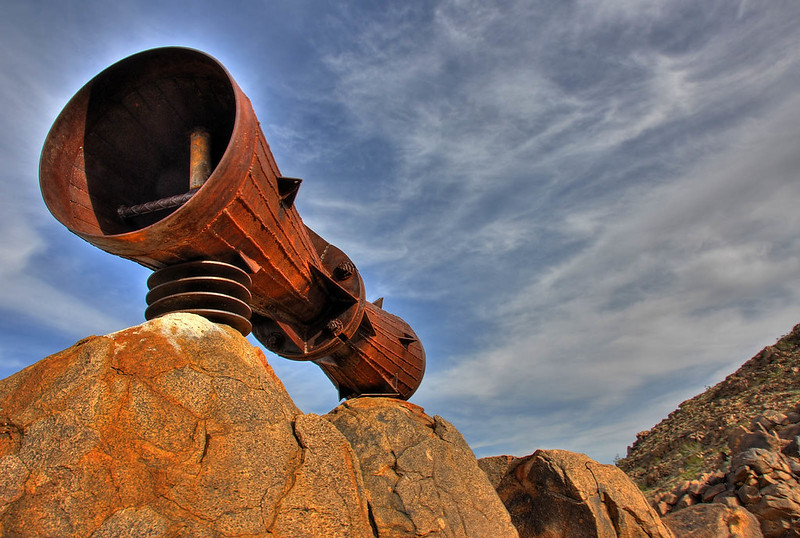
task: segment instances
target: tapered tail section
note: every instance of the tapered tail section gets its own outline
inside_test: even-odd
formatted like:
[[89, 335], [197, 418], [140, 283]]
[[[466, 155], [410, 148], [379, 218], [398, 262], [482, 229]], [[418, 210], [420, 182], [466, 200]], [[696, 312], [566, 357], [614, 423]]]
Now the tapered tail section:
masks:
[[425, 371], [426, 361], [424, 350], [418, 338], [409, 325], [400, 318], [384, 311], [378, 306], [367, 303], [362, 323], [354, 337], [332, 355], [316, 362], [338, 388], [342, 398], [367, 395], [395, 397], [405, 399], [410, 398], [418, 387]]

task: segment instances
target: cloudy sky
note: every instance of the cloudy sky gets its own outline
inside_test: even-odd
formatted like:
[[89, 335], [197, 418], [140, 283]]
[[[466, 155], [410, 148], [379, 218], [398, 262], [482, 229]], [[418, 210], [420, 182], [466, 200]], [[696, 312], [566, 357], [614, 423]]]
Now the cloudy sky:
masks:
[[[74, 237], [50, 215], [38, 187], [38, 155], [51, 124], [68, 99], [97, 72], [128, 55], [157, 46], [180, 45], [204, 50], [224, 64], [251, 100], [283, 175], [305, 178], [296, 203], [306, 223], [353, 258], [365, 280], [368, 298], [385, 297], [384, 308], [406, 319], [424, 341], [429, 371], [412, 401], [456, 424], [478, 456], [531, 453], [538, 448], [564, 448], [608, 462], [683, 401], [717, 382], [800, 321], [800, 3], [792, 0], [634, 0], [246, 1], [139, 2], [3, 0], [0, 21], [0, 376], [4, 377], [90, 334], [103, 334], [143, 322], [146, 269], [107, 254]], [[336, 391], [317, 367], [267, 355], [302, 410], [324, 414], [337, 404]]]

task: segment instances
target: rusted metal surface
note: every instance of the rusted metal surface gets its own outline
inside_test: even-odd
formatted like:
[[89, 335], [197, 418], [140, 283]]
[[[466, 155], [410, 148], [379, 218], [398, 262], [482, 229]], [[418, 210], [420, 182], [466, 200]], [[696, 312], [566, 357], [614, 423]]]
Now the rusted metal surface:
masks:
[[[391, 394], [407, 399], [419, 385], [425, 368], [424, 350], [406, 323], [365, 300], [363, 281], [355, 265], [346, 255], [304, 225], [293, 204], [301, 180], [282, 177], [247, 97], [217, 60], [197, 51], [175, 47], [142, 52], [115, 64], [94, 78], [72, 98], [55, 122], [44, 145], [40, 166], [40, 184], [45, 201], [53, 215], [73, 232], [99, 248], [157, 270], [187, 262], [214, 261], [237, 267], [250, 278], [249, 300], [219, 283], [215, 269], [200, 276], [202, 285], [184, 275], [170, 278], [173, 287], [149, 300], [148, 315], [161, 315], [164, 303], [167, 311], [215, 311], [203, 313], [212, 320], [230, 324], [245, 334], [251, 329], [239, 320], [248, 318], [239, 301], [252, 310], [252, 332], [265, 346], [288, 359], [316, 361], [345, 397], [367, 394]], [[151, 295], [160, 287], [151, 283]]]
[[367, 303], [361, 324], [355, 337], [348, 340], [328, 358], [317, 363], [339, 389], [341, 398], [362, 395], [374, 395], [391, 396], [407, 399], [414, 393], [424, 373], [424, 361], [419, 360], [420, 356], [424, 357], [424, 351], [417, 336], [406, 322], [400, 318], [384, 311], [374, 304]]

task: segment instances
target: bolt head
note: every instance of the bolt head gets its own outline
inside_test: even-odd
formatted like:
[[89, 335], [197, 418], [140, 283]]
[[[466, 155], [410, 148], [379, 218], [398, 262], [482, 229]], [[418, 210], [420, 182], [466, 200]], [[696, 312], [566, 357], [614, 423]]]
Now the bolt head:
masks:
[[356, 271], [355, 265], [351, 262], [347, 261], [341, 263], [334, 269], [333, 274], [334, 279], [338, 281], [342, 281], [351, 278]]
[[269, 349], [274, 351], [282, 349], [285, 342], [285, 337], [282, 333], [276, 332], [271, 332], [267, 337], [263, 343]]
[[326, 328], [329, 331], [335, 336], [341, 334], [344, 329], [344, 324], [340, 319], [336, 318], [331, 320], [327, 323]]

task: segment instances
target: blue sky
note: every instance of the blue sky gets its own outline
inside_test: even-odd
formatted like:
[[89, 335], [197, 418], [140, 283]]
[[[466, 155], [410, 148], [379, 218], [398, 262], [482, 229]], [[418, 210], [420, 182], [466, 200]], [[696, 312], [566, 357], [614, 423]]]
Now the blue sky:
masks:
[[[0, 372], [4, 377], [88, 335], [107, 333], [143, 322], [146, 269], [100, 251], [67, 232], [46, 210], [38, 188], [38, 155], [52, 122], [71, 96], [96, 73], [126, 56], [152, 47], [178, 45], [200, 49], [221, 61], [250, 98], [283, 175], [305, 178], [295, 203], [307, 225], [351, 256], [364, 277], [368, 298], [385, 297], [385, 309], [406, 319], [424, 342], [429, 370], [412, 401], [456, 424], [478, 456], [530, 453], [539, 448], [564, 448], [607, 462], [684, 400], [717, 382], [800, 320], [800, 2], [777, 0], [636, 1], [632, 0], [328, 2], [319, 1], [179, 2], [52, 2], [4, 0], [0, 26]], [[298, 406], [306, 412], [325, 413], [337, 404], [336, 391], [315, 365], [291, 362], [266, 353]]]

